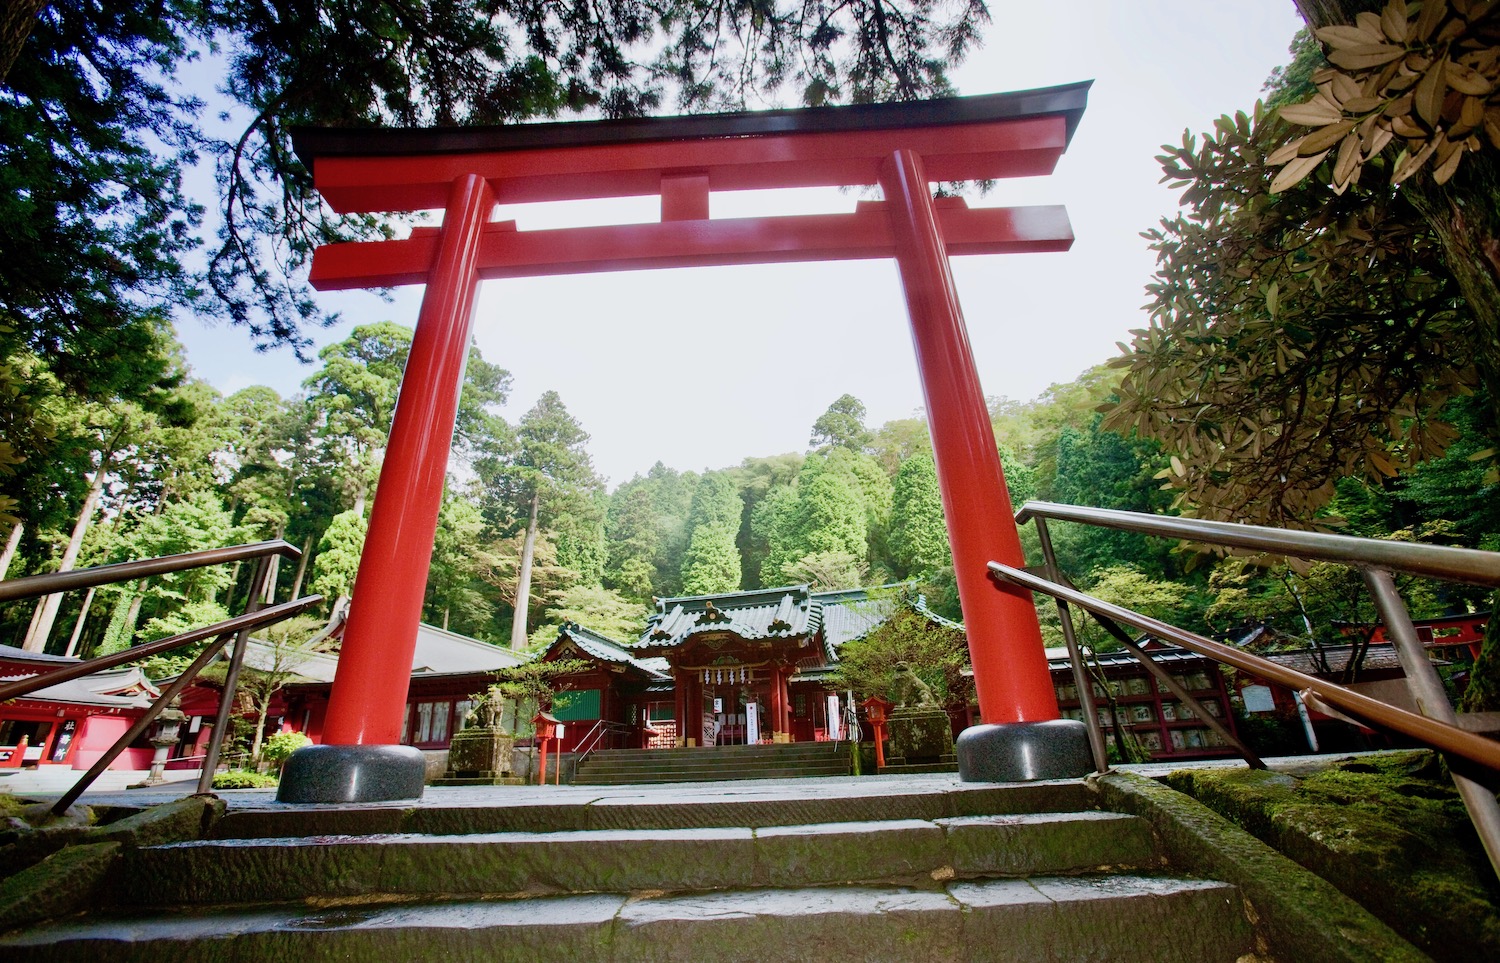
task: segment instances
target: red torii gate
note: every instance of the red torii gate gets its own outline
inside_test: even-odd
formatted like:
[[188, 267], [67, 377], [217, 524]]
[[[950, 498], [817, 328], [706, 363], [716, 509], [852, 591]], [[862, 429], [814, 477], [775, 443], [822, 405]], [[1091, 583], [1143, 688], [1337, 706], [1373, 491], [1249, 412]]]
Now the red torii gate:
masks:
[[[315, 253], [310, 280], [320, 290], [426, 284], [355, 587], [321, 745], [299, 750], [286, 767], [278, 798], [295, 802], [362, 801], [420, 796], [423, 766], [419, 751], [399, 744], [409, 675], [480, 279], [689, 266], [895, 257], [908, 304], [983, 722], [959, 737], [960, 775], [982, 781], [1080, 776], [1091, 768], [1083, 725], [1060, 719], [1031, 596], [988, 579], [987, 561], [1024, 564], [994, 437], [948, 262], [948, 255], [1068, 250], [1073, 236], [1063, 207], [970, 209], [961, 199], [932, 197], [930, 183], [1051, 174], [1084, 110], [1088, 83], [1039, 90], [925, 102], [668, 118], [453, 129], [295, 130], [294, 144], [326, 201], [339, 213], [445, 211], [441, 228], [414, 229], [410, 239], [325, 245]], [[662, 198], [658, 223], [535, 231], [489, 220], [497, 204], [656, 194]], [[860, 203], [852, 214], [709, 219], [710, 190], [879, 185], [885, 200]]]

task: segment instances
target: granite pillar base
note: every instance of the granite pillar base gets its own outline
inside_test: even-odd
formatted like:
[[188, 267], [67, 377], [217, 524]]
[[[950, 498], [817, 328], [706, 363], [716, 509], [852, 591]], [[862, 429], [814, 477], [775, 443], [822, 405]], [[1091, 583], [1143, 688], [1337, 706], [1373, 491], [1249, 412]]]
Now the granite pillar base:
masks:
[[283, 770], [277, 796], [279, 803], [354, 803], [416, 799], [424, 794], [425, 758], [422, 752], [414, 747], [400, 745], [312, 745], [296, 750], [288, 759]]
[[1080, 721], [1059, 719], [1051, 721], [977, 725], [961, 732], [956, 743], [960, 780], [976, 782], [1013, 782], [1084, 777], [1094, 769], [1085, 725]]

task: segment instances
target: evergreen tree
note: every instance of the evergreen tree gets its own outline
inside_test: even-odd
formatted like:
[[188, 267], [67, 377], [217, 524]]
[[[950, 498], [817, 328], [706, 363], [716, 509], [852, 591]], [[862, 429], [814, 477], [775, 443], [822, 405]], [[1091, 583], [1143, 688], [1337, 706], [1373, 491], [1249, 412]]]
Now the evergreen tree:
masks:
[[313, 591], [331, 602], [335, 614], [343, 608], [352, 592], [367, 531], [368, 523], [363, 515], [352, 509], [333, 516], [319, 544], [312, 585]]
[[605, 585], [632, 599], [643, 600], [651, 597], [655, 572], [653, 561], [657, 554], [661, 536], [651, 494], [643, 480], [638, 477], [623, 485], [611, 497], [606, 522], [606, 538], [608, 550], [605, 572]]
[[768, 576], [779, 581], [790, 579], [789, 566], [807, 556], [819, 553], [841, 553], [859, 559], [866, 557], [869, 530], [866, 507], [845, 473], [824, 470], [810, 462], [798, 482], [796, 502], [773, 541], [765, 570]]
[[814, 423], [810, 440], [810, 445], [821, 450], [829, 448], [842, 448], [862, 453], [871, 441], [871, 435], [863, 423], [867, 413], [864, 404], [850, 394], [843, 394]]
[[922, 577], [952, 566], [952, 560], [941, 497], [932, 456], [924, 452], [907, 459], [897, 472], [893, 488], [890, 546], [900, 574], [909, 577]]
[[484, 525], [482, 517], [470, 498], [445, 490], [436, 532], [423, 615], [424, 620], [445, 629], [483, 638], [489, 635], [493, 624], [494, 608], [483, 591], [481, 579], [487, 566], [493, 564], [490, 555], [480, 547]]
[[542, 622], [532, 634], [530, 644], [534, 650], [552, 644], [564, 624], [574, 623], [622, 643], [629, 643], [641, 634], [649, 609], [613, 591], [595, 586], [576, 585], [560, 592], [548, 606]]
[[740, 558], [733, 531], [722, 524], [704, 524], [695, 529], [683, 564], [681, 592], [688, 595], [709, 595], [735, 591], [740, 588], [741, 574]]
[[511, 648], [521, 649], [527, 644], [532, 570], [537, 536], [543, 527], [549, 527], [562, 515], [590, 508], [594, 494], [602, 487], [585, 447], [589, 436], [567, 410], [556, 391], [547, 391], [519, 422], [514, 455], [487, 484], [498, 490], [502, 500], [513, 508], [525, 534], [519, 562], [511, 638]]

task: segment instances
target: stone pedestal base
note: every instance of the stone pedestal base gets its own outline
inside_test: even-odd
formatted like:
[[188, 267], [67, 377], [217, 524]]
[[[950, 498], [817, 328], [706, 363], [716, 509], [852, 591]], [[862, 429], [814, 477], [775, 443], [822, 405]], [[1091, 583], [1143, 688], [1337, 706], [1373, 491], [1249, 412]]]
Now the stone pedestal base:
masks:
[[972, 726], [961, 733], [956, 744], [960, 777], [964, 781], [987, 782], [1009, 782], [1080, 778], [1094, 770], [1085, 726], [1081, 721], [1060, 719], [1043, 722]]
[[454, 734], [450, 742], [448, 767], [443, 779], [502, 778], [512, 776], [514, 736], [496, 728], [469, 728]]
[[941, 761], [946, 757], [950, 759], [955, 751], [950, 719], [944, 710], [935, 706], [903, 706], [894, 710], [886, 724], [889, 750], [887, 754], [891, 761], [901, 759], [903, 765], [910, 765]]
[[423, 795], [426, 757], [415, 747], [396, 745], [310, 745], [297, 750], [289, 757], [284, 767], [277, 796], [279, 803], [350, 803], [417, 799]]

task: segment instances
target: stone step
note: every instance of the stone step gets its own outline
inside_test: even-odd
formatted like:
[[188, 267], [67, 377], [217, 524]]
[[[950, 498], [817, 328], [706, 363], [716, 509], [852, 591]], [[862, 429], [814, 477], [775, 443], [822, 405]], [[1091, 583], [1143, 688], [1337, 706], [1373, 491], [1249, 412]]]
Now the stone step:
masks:
[[572, 783], [579, 785], [643, 785], [672, 782], [708, 782], [848, 776], [851, 768], [847, 765], [820, 765], [791, 768], [779, 765], [729, 771], [706, 769], [633, 769], [599, 772], [591, 771], [576, 773]]
[[1148, 825], [1137, 817], [1101, 812], [833, 823], [752, 829], [745, 827], [427, 836], [414, 834], [184, 842], [134, 850], [123, 872], [130, 884], [119, 888], [121, 902], [151, 906], [272, 902], [279, 900], [393, 896], [530, 896], [581, 892], [704, 891], [771, 886], [811, 886], [856, 882], [921, 883], [958, 878], [1065, 874], [1117, 866], [1153, 870], [1158, 863]]
[[589, 760], [579, 767], [580, 771], [601, 771], [622, 772], [645, 771], [696, 771], [708, 773], [723, 771], [749, 771], [772, 768], [792, 768], [841, 766], [847, 769], [852, 761], [848, 755], [838, 756], [822, 755], [806, 757], [771, 756], [755, 758], [715, 759], [695, 758], [684, 754], [679, 756], [636, 760]]
[[812, 742], [808, 743], [794, 743], [699, 747], [672, 749], [618, 749], [598, 750], [590, 754], [589, 760], [621, 760], [658, 759], [666, 757], [731, 758], [750, 758], [757, 757], [839, 755], [848, 756], [851, 750], [848, 742]]
[[517, 788], [514, 802], [507, 802], [508, 787], [499, 787], [451, 804], [297, 805], [239, 802], [212, 828], [214, 839], [405, 833], [435, 835], [511, 832], [550, 832], [613, 829], [670, 829], [712, 827], [765, 827], [837, 822], [951, 818], [960, 816], [1096, 810], [1097, 797], [1081, 779], [1004, 784], [948, 782], [939, 786], [903, 779], [848, 778], [797, 782], [790, 784], [747, 782], [733, 793], [595, 790], [591, 796], [566, 786], [555, 792], [544, 787]]
[[1223, 883], [1130, 876], [951, 881], [941, 888], [855, 887], [729, 891], [683, 895], [599, 894], [512, 900], [341, 904], [327, 907], [281, 906], [172, 915], [128, 916], [95, 915], [0, 937], [0, 957], [14, 963], [109, 959], [110, 963], [328, 959], [379, 960], [385, 963], [453, 959], [497, 961], [578, 960], [644, 961], [821, 959], [943, 962], [996, 959], [1027, 963], [1079, 960], [1178, 963], [1231, 963], [1254, 948], [1236, 888]]

